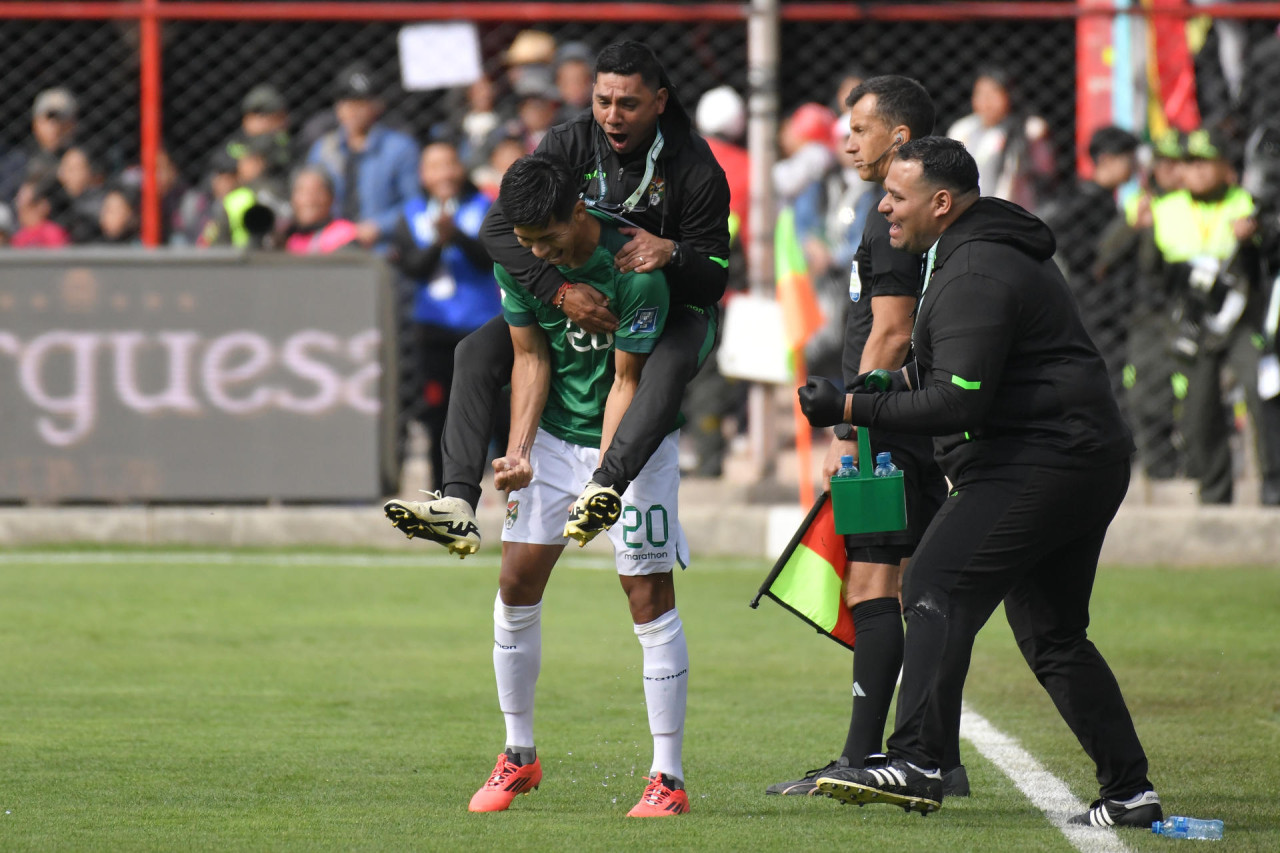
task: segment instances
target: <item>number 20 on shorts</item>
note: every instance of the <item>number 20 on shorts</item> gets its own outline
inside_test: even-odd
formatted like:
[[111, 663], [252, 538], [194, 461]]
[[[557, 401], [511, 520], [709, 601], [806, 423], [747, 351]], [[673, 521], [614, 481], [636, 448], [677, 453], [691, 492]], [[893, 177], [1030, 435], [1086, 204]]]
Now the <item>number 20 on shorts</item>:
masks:
[[669, 537], [668, 515], [665, 507], [660, 504], [654, 504], [642, 513], [640, 509], [632, 505], [624, 505], [621, 517], [623, 528], [623, 542], [628, 548], [637, 549], [647, 546], [655, 548], [665, 546]]

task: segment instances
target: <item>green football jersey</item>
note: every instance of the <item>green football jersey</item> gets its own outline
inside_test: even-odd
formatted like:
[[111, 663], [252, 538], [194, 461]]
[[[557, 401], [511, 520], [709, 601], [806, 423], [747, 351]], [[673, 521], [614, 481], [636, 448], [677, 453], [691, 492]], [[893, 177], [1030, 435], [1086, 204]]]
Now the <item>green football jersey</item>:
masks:
[[614, 266], [614, 254], [630, 239], [607, 222], [601, 222], [600, 244], [586, 264], [577, 268], [557, 266], [567, 281], [587, 284], [608, 297], [611, 309], [617, 314], [620, 323], [615, 333], [591, 334], [571, 322], [561, 310], [544, 304], [516, 282], [503, 267], [495, 264], [495, 275], [500, 285], [504, 318], [511, 326], [527, 326], [537, 323], [548, 336], [551, 364], [551, 384], [540, 422], [543, 429], [561, 439], [583, 446], [599, 446], [605, 404], [613, 379], [613, 347], [636, 354], [650, 354], [665, 325], [669, 309], [669, 291], [661, 271], [649, 273], [619, 272]]

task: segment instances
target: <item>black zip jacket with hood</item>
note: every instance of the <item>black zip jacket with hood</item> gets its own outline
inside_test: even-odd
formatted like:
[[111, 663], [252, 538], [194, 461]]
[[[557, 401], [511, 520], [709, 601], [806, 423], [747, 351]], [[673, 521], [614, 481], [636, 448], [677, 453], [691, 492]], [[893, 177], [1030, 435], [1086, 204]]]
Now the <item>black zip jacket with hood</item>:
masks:
[[[637, 211], [623, 215], [628, 222], [654, 234], [681, 244], [681, 262], [663, 268], [674, 302], [705, 306], [716, 304], [724, 294], [728, 278], [729, 240], [729, 191], [726, 176], [703, 138], [694, 131], [689, 117], [666, 78], [660, 84], [669, 90], [667, 105], [658, 122], [665, 140], [648, 191]], [[619, 205], [632, 194], [644, 173], [649, 150], [647, 146], [623, 158], [614, 152], [589, 109], [576, 118], [550, 129], [536, 151], [565, 160], [582, 182], [581, 189], [593, 198], [598, 196], [597, 163], [603, 164], [607, 191], [603, 201]], [[481, 241], [492, 257], [543, 302], [550, 304], [565, 279], [558, 271], [519, 245], [498, 202], [490, 208], [481, 231]]]
[[852, 423], [935, 436], [935, 456], [953, 483], [971, 466], [1026, 464], [1056, 467], [1096, 467], [1128, 458], [1134, 446], [1111, 389], [1104, 362], [1086, 332], [1066, 282], [1052, 259], [1056, 243], [1047, 225], [1020, 207], [993, 197], [980, 198], [945, 231], [938, 242], [933, 271], [918, 307], [914, 335], [916, 391], [877, 394], [854, 393]]

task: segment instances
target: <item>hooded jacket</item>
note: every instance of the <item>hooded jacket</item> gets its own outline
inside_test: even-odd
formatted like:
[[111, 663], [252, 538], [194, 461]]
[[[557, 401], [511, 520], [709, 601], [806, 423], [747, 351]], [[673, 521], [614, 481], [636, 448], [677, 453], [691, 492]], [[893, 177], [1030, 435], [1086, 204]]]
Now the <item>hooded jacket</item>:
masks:
[[954, 221], [938, 241], [933, 270], [919, 304], [913, 338], [918, 391], [877, 394], [853, 394], [853, 423], [935, 436], [935, 456], [953, 483], [969, 468], [1003, 464], [1024, 464], [1057, 467], [1095, 467], [1123, 460], [1133, 452], [1133, 442], [1110, 387], [1105, 364], [1085, 330], [1065, 280], [1052, 258], [1056, 246], [1052, 233], [1042, 221], [1011, 202], [984, 196]]
[[[715, 304], [722, 297], [728, 280], [729, 236], [729, 192], [726, 178], [705, 140], [693, 130], [690, 118], [667, 80], [660, 81], [670, 94], [659, 124], [665, 140], [648, 190], [645, 209], [625, 214], [626, 222], [681, 244], [682, 263], [662, 267], [674, 301], [703, 306]], [[536, 151], [564, 160], [581, 180], [581, 188], [595, 198], [599, 184], [596, 174], [603, 165], [606, 202], [621, 203], [633, 193], [645, 171], [648, 146], [622, 158], [614, 151], [589, 110], [567, 122], [550, 129]], [[485, 221], [480, 238], [494, 260], [543, 302], [550, 303], [564, 280], [560, 273], [519, 245], [498, 201], [494, 203]]]

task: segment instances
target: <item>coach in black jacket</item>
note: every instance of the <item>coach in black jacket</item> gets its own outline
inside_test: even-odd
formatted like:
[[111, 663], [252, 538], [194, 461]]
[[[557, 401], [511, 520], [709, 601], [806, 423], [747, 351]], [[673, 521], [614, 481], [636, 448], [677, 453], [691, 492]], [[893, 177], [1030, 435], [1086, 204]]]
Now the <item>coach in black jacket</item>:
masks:
[[1100, 825], [1148, 826], [1163, 815], [1147, 773], [1147, 760], [1115, 678], [1087, 635], [1090, 595], [1106, 530], [1127, 490], [1133, 445], [1108, 381], [1105, 364], [1087, 335], [1063, 277], [1051, 259], [1056, 245], [1048, 226], [1013, 203], [978, 196], [977, 165], [959, 142], [929, 136], [903, 145], [891, 166], [880, 210], [888, 218], [892, 246], [927, 253], [924, 289], [913, 335], [916, 360], [898, 375], [889, 393], [847, 393], [814, 378], [800, 392], [802, 406], [813, 425], [841, 422], [935, 435], [935, 452], [953, 487], [917, 549], [902, 592], [908, 628], [897, 718], [883, 766], [835, 772], [817, 781], [820, 789], [851, 802], [889, 802], [926, 812], [940, 807], [940, 767], [946, 732], [958, 725], [962, 692], [974, 638], [1001, 600], [1023, 655], [1095, 765], [1102, 797], [1072, 822]]
[[[594, 481], [622, 494], [676, 422], [684, 388], [709, 350], [715, 334], [715, 307], [725, 291], [729, 250], [729, 192], [725, 175], [704, 140], [697, 135], [664, 70], [648, 47], [633, 40], [608, 46], [598, 55], [593, 110], [550, 130], [537, 151], [563, 159], [579, 174], [588, 204], [637, 229], [615, 260], [619, 269], [646, 272], [661, 268], [670, 287], [672, 310], [664, 332], [647, 362], [632, 406], [622, 421]], [[510, 377], [513, 351], [507, 326], [500, 315], [465, 339], [458, 349], [450, 410], [444, 434], [444, 494], [477, 503], [497, 396]], [[611, 333], [617, 324], [603, 296], [588, 286], [568, 285], [560, 273], [519, 244], [499, 205], [492, 205], [480, 237], [493, 258], [543, 302], [560, 307], [570, 320], [592, 334]]]

